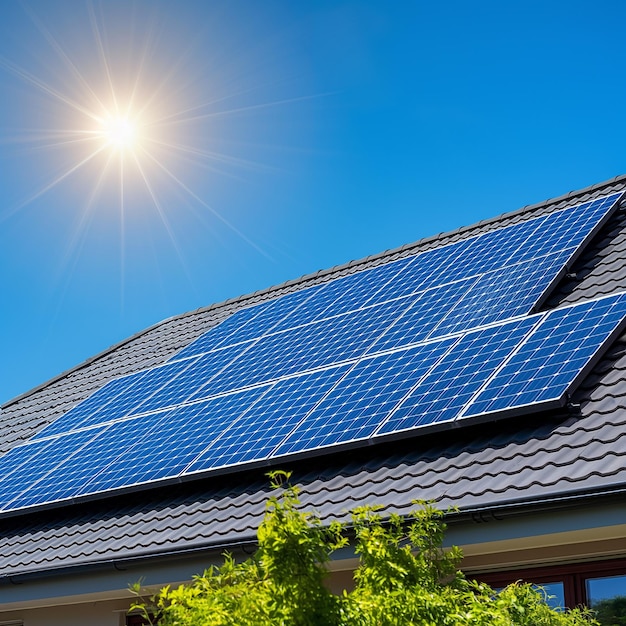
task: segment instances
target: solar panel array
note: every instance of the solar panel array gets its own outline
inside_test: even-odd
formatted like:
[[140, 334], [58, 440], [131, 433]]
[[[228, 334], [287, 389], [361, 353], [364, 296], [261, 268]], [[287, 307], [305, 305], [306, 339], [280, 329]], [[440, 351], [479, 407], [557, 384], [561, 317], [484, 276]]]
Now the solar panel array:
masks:
[[561, 406], [609, 341], [624, 329], [626, 294], [618, 294], [542, 313], [533, 312], [567, 267], [614, 210], [621, 194], [612, 195], [390, 262], [239, 310], [161, 365], [111, 381], [24, 444], [16, 447], [0, 459], [0, 512], [65, 501], [161, 481], [269, 461], [280, 463], [285, 457], [402, 436], [421, 429]]

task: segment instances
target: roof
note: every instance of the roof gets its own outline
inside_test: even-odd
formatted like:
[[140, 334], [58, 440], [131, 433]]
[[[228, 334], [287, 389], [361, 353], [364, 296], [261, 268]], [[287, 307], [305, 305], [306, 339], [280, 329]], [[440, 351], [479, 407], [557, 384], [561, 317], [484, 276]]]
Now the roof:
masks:
[[[514, 420], [425, 436], [417, 439], [291, 463], [305, 505], [319, 510], [325, 518], [342, 517], [347, 509], [365, 502], [381, 504], [399, 513], [408, 512], [414, 499], [436, 499], [442, 507], [452, 503], [466, 511], [488, 509], [515, 502], [542, 502], [572, 494], [601, 493], [626, 487], [626, 451], [616, 443], [624, 431], [626, 412], [617, 410], [626, 404], [626, 341], [617, 340], [572, 398], [576, 407], [545, 420], [541, 414], [521, 425]], [[253, 541], [269, 490], [262, 468], [231, 476], [209, 478], [182, 485], [0, 520], [0, 578], [89, 565], [115, 560], [231, 546]], [[626, 188], [626, 176], [484, 222], [286, 283], [280, 286], [165, 320], [3, 406], [0, 415], [0, 451], [5, 452], [36, 433], [104, 384], [109, 379], [161, 363], [224, 318], [243, 306], [482, 232], [513, 223]], [[605, 226], [545, 304], [544, 309], [626, 290], [626, 213], [618, 211]]]

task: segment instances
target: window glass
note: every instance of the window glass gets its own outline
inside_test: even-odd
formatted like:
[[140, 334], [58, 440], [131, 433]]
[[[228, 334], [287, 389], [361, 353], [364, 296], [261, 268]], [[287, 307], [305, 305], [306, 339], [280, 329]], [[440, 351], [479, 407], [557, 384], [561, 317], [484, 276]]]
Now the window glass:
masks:
[[562, 581], [556, 581], [558, 582], [538, 583], [534, 585], [536, 588], [540, 588], [539, 590], [544, 592], [546, 596], [546, 601], [549, 606], [555, 609], [562, 609], [565, 605], [564, 585]]
[[592, 578], [586, 580], [586, 585], [587, 597], [589, 606], [597, 612], [596, 617], [602, 626], [609, 626], [626, 623], [626, 575]]

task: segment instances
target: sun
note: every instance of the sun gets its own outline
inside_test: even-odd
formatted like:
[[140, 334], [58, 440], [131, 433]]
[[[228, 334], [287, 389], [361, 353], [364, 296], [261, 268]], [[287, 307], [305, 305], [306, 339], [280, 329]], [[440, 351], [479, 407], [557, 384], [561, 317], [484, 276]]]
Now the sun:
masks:
[[128, 116], [116, 114], [118, 115], [109, 115], [100, 120], [100, 126], [98, 134], [104, 145], [116, 152], [121, 152], [132, 151], [139, 147], [140, 139], [139, 124], [138, 120]]

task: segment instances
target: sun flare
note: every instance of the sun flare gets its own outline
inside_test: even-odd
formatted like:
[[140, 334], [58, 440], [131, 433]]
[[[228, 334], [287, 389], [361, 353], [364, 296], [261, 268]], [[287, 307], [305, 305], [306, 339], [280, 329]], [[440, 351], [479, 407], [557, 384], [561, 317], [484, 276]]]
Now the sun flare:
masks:
[[127, 116], [119, 115], [111, 115], [101, 120], [98, 134], [106, 146], [117, 152], [131, 151], [138, 147], [140, 141], [139, 124], [137, 120]]
[[[254, 80], [235, 63], [222, 72], [221, 63], [203, 61], [201, 69], [194, 65], [196, 45], [179, 38], [183, 33], [173, 28], [164, 44], [158, 20], [151, 18], [140, 28], [122, 12], [91, 0], [85, 0], [85, 22], [90, 28], [72, 30], [72, 37], [51, 30], [44, 20], [27, 8], [26, 12], [38, 35], [47, 46], [45, 58], [36, 59], [23, 66], [0, 56], [0, 71], [8, 72], [33, 91], [21, 116], [28, 123], [14, 141], [30, 145], [40, 182], [0, 216], [4, 220], [57, 187], [57, 193], [67, 193], [76, 211], [76, 229], [70, 248], [82, 246], [93, 223], [119, 219], [120, 249], [129, 248], [126, 228], [141, 219], [154, 221], [166, 235], [183, 263], [183, 246], [177, 239], [177, 224], [196, 222], [213, 236], [221, 237], [222, 226], [266, 257], [273, 258], [204, 197], [223, 178], [240, 178], [243, 170], [266, 170], [269, 166], [256, 158], [264, 125], [252, 124], [253, 116], [262, 115], [267, 108], [297, 102], [302, 98], [269, 100], [263, 95], [268, 85], [255, 75]], [[244, 146], [255, 158], [235, 156]]]

